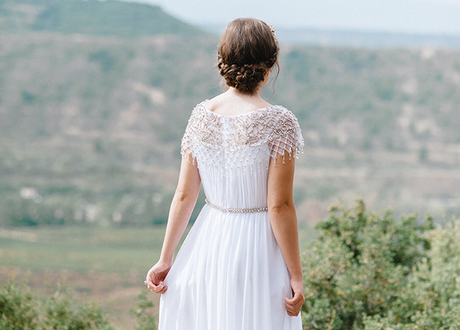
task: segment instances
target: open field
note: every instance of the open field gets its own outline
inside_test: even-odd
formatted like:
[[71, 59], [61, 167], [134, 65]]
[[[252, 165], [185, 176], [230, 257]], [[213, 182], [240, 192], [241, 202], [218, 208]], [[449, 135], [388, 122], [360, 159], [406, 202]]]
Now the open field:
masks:
[[71, 272], [94, 272], [117, 273], [121, 275], [135, 274], [142, 271], [158, 258], [164, 232], [164, 226], [138, 229], [128, 228], [124, 229], [79, 227], [56, 227], [40, 228], [0, 229], [0, 245], [2, 266], [35, 270], [60, 270], [65, 269]]
[[[79, 298], [98, 301], [110, 314], [111, 321], [121, 329], [132, 329], [134, 320], [128, 311], [136, 305], [136, 297], [144, 288], [143, 282], [146, 272], [157, 259], [160, 252], [165, 226], [140, 228], [104, 228], [82, 227], [52, 227], [0, 229], [0, 284], [4, 284], [11, 275], [18, 281], [28, 281], [33, 291], [49, 294], [55, 294], [61, 285]], [[301, 247], [314, 237], [314, 231], [306, 227], [300, 227]], [[152, 294], [152, 299], [158, 307], [158, 297]]]
[[[33, 291], [49, 294], [55, 294], [61, 285], [81, 299], [97, 300], [110, 314], [111, 321], [122, 329], [132, 329], [133, 321], [129, 310], [135, 306], [137, 296], [144, 287], [143, 282], [146, 272], [159, 256], [165, 226], [144, 228], [125, 228], [121, 229], [81, 227], [55, 227], [0, 229], [0, 283], [4, 284], [11, 275], [18, 281], [27, 280]], [[158, 298], [151, 294], [154, 304], [158, 306]]]

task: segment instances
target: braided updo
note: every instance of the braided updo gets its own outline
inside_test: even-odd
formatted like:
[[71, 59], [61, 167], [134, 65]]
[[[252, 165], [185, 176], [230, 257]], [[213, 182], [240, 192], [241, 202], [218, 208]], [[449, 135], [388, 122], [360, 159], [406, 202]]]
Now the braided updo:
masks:
[[264, 79], [269, 69], [278, 64], [278, 60], [279, 46], [273, 30], [269, 25], [260, 20], [252, 18], [241, 18], [233, 21], [227, 26], [221, 37], [218, 48], [218, 68], [220, 73], [226, 81], [227, 86], [233, 87], [244, 93], [253, 94], [259, 85]]

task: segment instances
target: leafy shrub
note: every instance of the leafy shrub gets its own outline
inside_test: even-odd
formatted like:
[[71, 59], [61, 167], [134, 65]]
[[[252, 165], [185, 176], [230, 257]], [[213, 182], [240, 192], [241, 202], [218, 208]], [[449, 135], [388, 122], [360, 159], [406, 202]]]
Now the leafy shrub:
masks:
[[24, 329], [22, 330], [36, 329], [38, 325], [38, 322], [37, 318], [39, 313], [37, 311], [33, 296], [29, 289], [21, 290], [10, 281], [5, 285], [4, 289], [0, 294], [0, 329], [9, 330]]
[[[63, 293], [58, 290], [54, 296], [39, 298], [33, 295], [28, 286], [19, 284], [10, 279], [4, 286], [3, 290], [0, 293], [0, 329], [5, 330], [43, 330], [48, 329], [71, 330], [112, 330], [116, 329], [110, 323], [97, 304], [93, 302], [83, 303], [77, 301], [67, 294]], [[154, 305], [148, 297], [148, 291], [144, 290], [139, 293], [136, 307], [130, 310], [136, 320], [135, 330], [157, 330], [153, 309]]]
[[81, 330], [99, 329], [100, 330], [110, 330], [115, 329], [103, 314], [99, 306], [94, 303], [86, 303], [84, 304], [76, 302], [67, 295], [59, 295], [42, 299], [35, 297], [27, 286], [24, 289], [10, 279], [4, 287], [3, 291], [0, 292], [0, 329], [7, 330], [26, 330], [30, 329], [37, 330], [44, 329]]
[[333, 206], [328, 218], [317, 224], [318, 239], [309, 246], [304, 254], [304, 284], [306, 295], [306, 302], [303, 308], [304, 329], [362, 329], [371, 330], [460, 329], [460, 221], [445, 228], [434, 228], [432, 219], [428, 217], [424, 224], [418, 224], [415, 215], [404, 216], [398, 221], [390, 211], [381, 215], [367, 213], [363, 201], [359, 200], [354, 208], [348, 209], [342, 206]]
[[148, 290], [144, 290], [139, 293], [138, 298], [137, 304], [135, 309], [131, 309], [131, 313], [135, 316], [136, 320], [136, 324], [134, 328], [136, 330], [157, 330], [154, 314], [152, 310], [154, 306], [153, 302], [148, 299]]

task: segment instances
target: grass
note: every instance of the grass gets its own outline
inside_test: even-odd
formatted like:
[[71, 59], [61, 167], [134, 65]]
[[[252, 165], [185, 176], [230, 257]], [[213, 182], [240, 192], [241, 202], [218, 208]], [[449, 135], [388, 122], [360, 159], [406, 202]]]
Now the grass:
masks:
[[[165, 226], [155, 226], [142, 228], [104, 228], [82, 227], [49, 227], [10, 229], [0, 229], [0, 263], [3, 267], [25, 269], [35, 271], [41, 271], [66, 270], [72, 272], [85, 273], [89, 272], [116, 273], [122, 275], [132, 274], [134, 272], [144, 273], [159, 257], [164, 234]], [[307, 228], [301, 228], [299, 234], [302, 246], [313, 238], [312, 230]]]
[[165, 228], [163, 225], [157, 227], [112, 229], [114, 228], [68, 227], [50, 227], [19, 229], [10, 230], [0, 229], [1, 238], [0, 243], [0, 262], [3, 267], [26, 269], [35, 271], [48, 270], [65, 270], [82, 273], [91, 272], [115, 273], [123, 275], [135, 271], [146, 271], [158, 258], [160, 251]]

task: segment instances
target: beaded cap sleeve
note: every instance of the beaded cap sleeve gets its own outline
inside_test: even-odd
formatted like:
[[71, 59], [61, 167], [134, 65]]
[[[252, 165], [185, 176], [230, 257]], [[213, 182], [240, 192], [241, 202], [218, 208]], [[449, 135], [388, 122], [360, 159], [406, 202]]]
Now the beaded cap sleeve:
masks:
[[277, 159], [278, 155], [284, 156], [286, 152], [292, 157], [298, 158], [298, 154], [303, 150], [304, 142], [299, 124], [294, 114], [286, 109], [286, 110], [281, 116], [274, 128], [268, 139], [269, 145], [271, 152], [271, 157]]
[[304, 145], [300, 127], [294, 113], [281, 106], [273, 106], [256, 110], [245, 114], [233, 116], [224, 116], [213, 113], [204, 106], [206, 101], [197, 105], [190, 116], [181, 144], [181, 154], [188, 157], [190, 153], [193, 159], [197, 158], [203, 148], [217, 150], [224, 148], [229, 152], [235, 152], [250, 147], [257, 147], [267, 143], [270, 156], [276, 160], [280, 154], [283, 158], [286, 152], [297, 159]]

